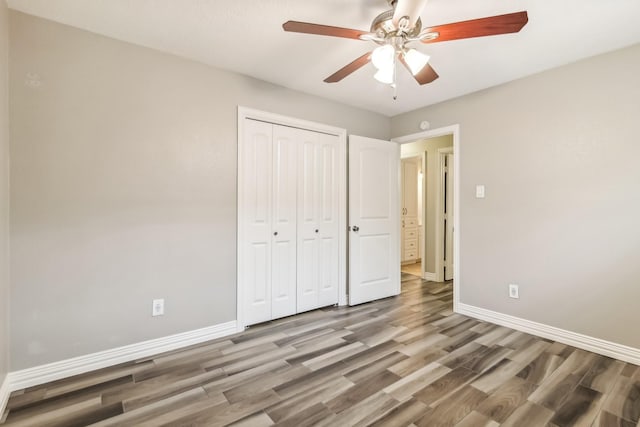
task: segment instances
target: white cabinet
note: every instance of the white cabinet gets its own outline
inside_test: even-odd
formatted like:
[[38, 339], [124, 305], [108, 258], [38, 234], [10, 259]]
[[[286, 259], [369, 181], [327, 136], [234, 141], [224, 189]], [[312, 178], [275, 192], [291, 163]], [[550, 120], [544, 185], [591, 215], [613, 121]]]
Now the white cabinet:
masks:
[[244, 323], [250, 325], [337, 303], [339, 279], [339, 193], [340, 187], [338, 168], [340, 151], [339, 137], [250, 119], [244, 119], [241, 177], [239, 178], [242, 209], [239, 215], [242, 238], [240, 242], [239, 279], [243, 281]]
[[409, 158], [401, 160], [401, 170], [402, 202], [401, 208], [402, 228], [402, 245], [401, 260], [406, 263], [415, 262], [419, 257], [418, 247], [419, 241], [418, 230], [418, 186], [419, 158]]

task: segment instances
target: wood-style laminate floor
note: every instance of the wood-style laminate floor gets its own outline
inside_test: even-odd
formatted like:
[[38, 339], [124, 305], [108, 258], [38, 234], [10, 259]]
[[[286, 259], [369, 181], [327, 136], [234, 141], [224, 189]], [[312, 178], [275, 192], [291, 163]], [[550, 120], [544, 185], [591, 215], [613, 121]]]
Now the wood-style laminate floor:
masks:
[[417, 262], [409, 264], [402, 264], [401, 267], [401, 272], [420, 277], [422, 277], [421, 268], [422, 270], [421, 261], [417, 261]]
[[425, 282], [413, 276], [403, 274], [403, 290], [400, 296], [349, 308], [327, 308], [254, 327], [243, 333], [179, 351], [16, 392], [10, 399], [6, 426], [215, 426], [222, 425], [249, 426], [365, 426], [456, 426], [461, 427], [504, 426], [637, 426], [640, 415], [640, 371], [637, 366], [452, 313], [452, 284]]

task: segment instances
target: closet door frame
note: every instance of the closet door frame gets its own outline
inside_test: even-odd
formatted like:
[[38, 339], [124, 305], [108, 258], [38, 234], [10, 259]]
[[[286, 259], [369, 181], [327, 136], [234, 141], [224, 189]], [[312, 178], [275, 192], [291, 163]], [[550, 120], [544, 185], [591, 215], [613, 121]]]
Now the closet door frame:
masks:
[[347, 177], [346, 173], [347, 133], [345, 129], [305, 120], [249, 108], [242, 106], [238, 106], [237, 163], [237, 240], [236, 245], [237, 255], [236, 301], [237, 305], [236, 318], [236, 328], [238, 332], [246, 328], [244, 308], [245, 275], [246, 271], [243, 264], [242, 249], [244, 240], [243, 219], [244, 210], [242, 189], [244, 184], [244, 127], [245, 119], [249, 119], [266, 122], [271, 124], [285, 126], [318, 132], [337, 136], [339, 140], [339, 175], [338, 179], [339, 185], [339, 281], [339, 305], [347, 305]]

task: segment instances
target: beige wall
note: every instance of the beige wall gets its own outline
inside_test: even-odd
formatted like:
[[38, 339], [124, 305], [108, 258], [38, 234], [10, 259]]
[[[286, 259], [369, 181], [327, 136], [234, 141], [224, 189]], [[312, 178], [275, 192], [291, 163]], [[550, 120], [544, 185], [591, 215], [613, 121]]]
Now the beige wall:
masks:
[[8, 10], [5, 2], [0, 0], [0, 386], [4, 380], [8, 370], [9, 344], [9, 180], [9, 116], [8, 103], [9, 33]]
[[426, 272], [435, 273], [435, 265], [436, 261], [435, 248], [436, 210], [437, 186], [439, 170], [439, 160], [438, 151], [439, 149], [453, 146], [453, 135], [445, 135], [411, 143], [401, 145], [401, 157], [408, 157], [426, 153], [426, 192], [423, 192], [423, 205], [427, 208], [423, 211], [426, 216], [425, 221], [425, 236], [424, 247], [421, 252], [425, 255], [426, 267]]
[[[415, 123], [427, 119], [434, 128], [460, 123], [460, 174], [461, 302], [627, 345], [640, 348], [638, 301], [640, 297], [640, 228], [638, 224], [640, 216], [640, 149], [638, 125], [640, 114], [640, 44], [592, 58], [491, 89], [392, 118], [392, 136], [414, 133]], [[514, 300], [507, 297], [508, 282], [520, 284], [520, 300]], [[475, 199], [475, 184], [486, 184], [486, 199]]]
[[[388, 139], [391, 121], [385, 117], [172, 56], [18, 13], [11, 12], [11, 146], [12, 328], [11, 369], [15, 370], [75, 356], [234, 320], [236, 283], [236, 187], [237, 105], [241, 105], [347, 128], [350, 133]], [[151, 318], [151, 301], [155, 298], [166, 298], [166, 316]], [[39, 74], [42, 84], [36, 88], [24, 85], [27, 73]]]

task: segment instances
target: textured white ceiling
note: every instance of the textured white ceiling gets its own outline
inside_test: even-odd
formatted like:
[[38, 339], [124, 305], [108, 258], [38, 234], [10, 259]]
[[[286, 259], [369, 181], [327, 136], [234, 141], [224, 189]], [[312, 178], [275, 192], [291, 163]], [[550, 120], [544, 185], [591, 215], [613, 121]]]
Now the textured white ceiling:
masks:
[[640, 42], [640, 0], [430, 0], [421, 16], [424, 26], [429, 26], [525, 10], [529, 12], [529, 22], [520, 33], [423, 45], [417, 44], [419, 50], [431, 55], [431, 64], [441, 77], [433, 83], [420, 87], [404, 69], [399, 73], [397, 101], [392, 99], [391, 89], [373, 79], [374, 67], [369, 64], [339, 83], [325, 84], [322, 79], [376, 46], [371, 42], [283, 32], [281, 25], [289, 19], [366, 30], [375, 16], [389, 8], [386, 0], [15, 0], [8, 0], [9, 6], [13, 9], [125, 41], [175, 54], [304, 92], [324, 97], [391, 116], [499, 84], [587, 57]]

